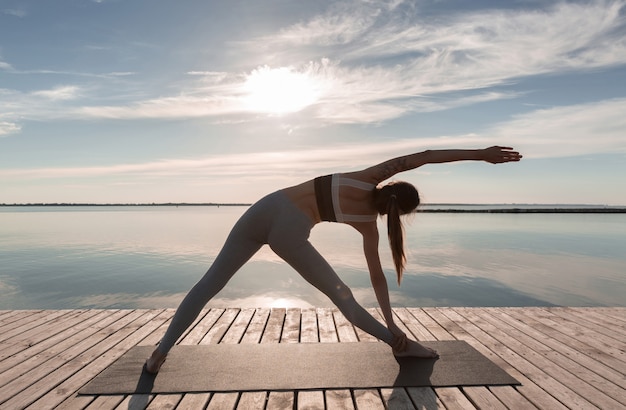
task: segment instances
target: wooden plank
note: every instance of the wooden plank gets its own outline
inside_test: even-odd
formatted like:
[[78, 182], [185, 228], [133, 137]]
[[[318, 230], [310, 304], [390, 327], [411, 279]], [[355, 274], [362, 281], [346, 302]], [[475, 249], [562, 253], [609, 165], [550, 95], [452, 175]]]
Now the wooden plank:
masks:
[[[617, 322], [619, 326], [623, 327], [626, 326], [626, 307], [612, 307], [608, 308], [594, 308], [593, 310], [605, 316], [613, 319]], [[588, 308], [577, 308], [583, 311], [590, 309]]]
[[19, 311], [15, 310], [0, 310], [0, 330], [2, 325], [8, 318], [9, 318], [14, 315]]
[[447, 410], [463, 410], [476, 408], [462, 392], [462, 391], [457, 388], [448, 387], [444, 388], [437, 388], [434, 390]]
[[54, 321], [55, 319], [64, 315], [68, 314], [68, 311], [59, 311], [38, 312], [32, 315], [27, 316], [22, 320], [14, 322], [6, 326], [2, 329], [2, 333], [0, 333], [0, 343], [12, 343], [9, 341], [25, 332], [30, 331], [33, 329], [46, 324], [50, 321]]
[[[90, 410], [99, 408], [97, 404], [94, 407], [93, 404], [99, 397], [89, 396], [70, 396], [68, 398], [55, 408], [55, 410], [81, 410], [88, 409], [91, 404], [93, 407]], [[123, 396], [114, 396], [119, 399], [118, 402], [123, 399]], [[108, 409], [113, 408], [110, 406], [104, 407]]]
[[253, 317], [240, 343], [259, 343], [263, 334], [266, 324], [269, 318], [270, 313], [270, 309], [256, 309]]
[[395, 308], [393, 311], [396, 316], [409, 331], [408, 335], [412, 335], [412, 339], [419, 341], [432, 341], [437, 339], [430, 333], [427, 328], [420, 323], [415, 318], [407, 309], [401, 308]]
[[321, 390], [316, 390], [314, 391], [301, 391], [297, 393], [297, 410], [325, 410], [324, 396], [324, 392]]
[[[128, 313], [120, 313], [116, 311], [96, 311], [94, 316], [91, 311], [90, 314], [80, 315], [76, 318], [76, 322], [72, 321], [69, 328], [65, 328], [61, 332], [48, 336], [41, 334], [37, 338], [30, 339], [25, 349], [18, 347], [17, 351], [11, 349], [11, 345], [6, 347], [6, 351], [8, 356], [0, 361], [0, 374], [19, 365], [21, 363], [37, 355], [42, 353], [48, 357], [55, 354], [50, 352], [50, 348], [58, 350], [59, 344], [69, 339], [75, 338], [81, 332], [88, 334], [94, 333], [100, 328], [109, 323], [108, 320], [113, 320], [118, 313], [120, 317]], [[25, 367], [22, 371], [27, 371]], [[93, 325], [98, 324], [98, 326]]]
[[204, 409], [209, 401], [211, 393], [185, 393], [182, 399], [178, 404], [176, 408], [181, 410], [194, 409]]
[[301, 314], [301, 310], [297, 308], [289, 308], [286, 310], [286, 314], [281, 337], [281, 342], [286, 343], [298, 343], [300, 340], [300, 330]]
[[181, 336], [175, 344], [190, 345], [195, 345], [200, 343], [200, 342], [207, 334], [213, 326], [225, 312], [225, 309], [213, 308], [211, 309], [201, 311], [197, 318]]
[[593, 336], [586, 334], [579, 328], [569, 328], [561, 323], [552, 320], [549, 314], [540, 309], [528, 308], [519, 311], [519, 316], [522, 320], [541, 331], [550, 335], [550, 337], [559, 341], [597, 360], [619, 372], [623, 367], [622, 363], [615, 360], [620, 353], [615, 349], [607, 347], [605, 343], [594, 340]]
[[14, 329], [24, 325], [42, 316], [45, 316], [47, 312], [45, 311], [29, 310], [20, 310], [16, 311], [2, 322], [0, 322], [0, 330], [3, 334], [8, 332]]
[[29, 348], [46, 339], [66, 330], [74, 325], [97, 313], [93, 311], [79, 310], [68, 311], [56, 318], [51, 315], [50, 319], [45, 322], [45, 326], [34, 326], [19, 334], [6, 339], [0, 343], [0, 361], [6, 357], [11, 356], [20, 351]]
[[[0, 376], [10, 378], [0, 390], [1, 398], [6, 386], [14, 389], [11, 396], [0, 404], [0, 408], [50, 408], [57, 406], [62, 409], [133, 408], [229, 408], [247, 409], [294, 408], [336, 408], [340, 409], [387, 408], [462, 408], [561, 409], [565, 403], [572, 408], [585, 408], [594, 405], [603, 408], [625, 408], [623, 371], [625, 359], [616, 356], [624, 339], [614, 340], [624, 332], [623, 308], [394, 308], [395, 317], [410, 333], [425, 341], [427, 336], [433, 340], [465, 340], [522, 382], [522, 386], [505, 386], [454, 388], [367, 389], [294, 392], [262, 392], [203, 394], [109, 396], [76, 396], [77, 389], [129, 348], [138, 343], [156, 344], [173, 314], [172, 309], [160, 311], [66, 311], [55, 316], [56, 311], [0, 311], [0, 330], [4, 320], [12, 326], [13, 334], [0, 347], [15, 350], [13, 355], [0, 359], [0, 368], [9, 363]], [[283, 313], [262, 309], [206, 310], [196, 321], [178, 343], [196, 344], [202, 341], [229, 343], [257, 343], [264, 338], [269, 342], [316, 342], [320, 340], [342, 342], [362, 340], [359, 330], [353, 327], [338, 310], [334, 309], [282, 309]], [[368, 309], [376, 319], [384, 323], [378, 309]], [[599, 347], [613, 346], [613, 353], [606, 353]], [[46, 313], [53, 314], [54, 321], [44, 320]], [[25, 375], [34, 377], [26, 384]]]
[[[99, 396], [94, 399], [84, 410], [108, 410], [116, 408], [124, 399], [123, 395], [118, 396]], [[77, 397], [72, 397], [74, 403], [78, 404], [80, 401], [80, 399], [88, 398], [92, 399], [92, 397], [86, 396], [81, 396]], [[67, 401], [61, 404], [56, 410], [62, 409], [65, 410], [69, 410], [69, 408], [65, 408], [64, 403], [69, 403]], [[77, 409], [80, 407], [75, 407], [73, 408]]]
[[[522, 386], [518, 389], [520, 393], [538, 407], [546, 409], [567, 409], [564, 405], [552, 396], [552, 388], [561, 389], [560, 385], [555, 383], [551, 378], [543, 377], [540, 372], [536, 375], [534, 374], [537, 370], [525, 363], [525, 359], [502, 346], [489, 335], [459, 317], [452, 309], [423, 308], [427, 314], [459, 340], [465, 341], [521, 382]], [[461, 322], [454, 321], [448, 314], [453, 317], [457, 317]], [[536, 383], [548, 383], [542, 388]], [[523, 373], [529, 366], [528, 377]], [[561, 396], [563, 392], [556, 394]], [[518, 370], [517, 366], [522, 368]]]
[[267, 409], [278, 410], [292, 410], [294, 407], [294, 392], [280, 391], [270, 391], [267, 404]]
[[619, 386], [624, 383], [624, 375], [603, 364], [601, 362], [574, 349], [564, 343], [553, 338], [548, 334], [541, 332], [537, 329], [515, 318], [509, 314], [509, 310], [501, 310], [490, 310], [491, 314], [508, 325], [525, 334], [532, 338], [536, 341], [545, 345], [549, 348], [568, 359], [570, 359], [587, 370], [591, 371], [605, 379], [601, 383], [603, 384], [605, 380]]
[[378, 390], [376, 389], [355, 389], [353, 393], [354, 395], [354, 400], [357, 410], [385, 410], [385, 406], [383, 401]]
[[332, 312], [332, 308], [317, 308], [318, 328], [319, 332], [320, 342], [325, 343], [336, 343], [339, 341], [334, 321]]
[[269, 318], [261, 339], [261, 343], [279, 343], [281, 338], [283, 324], [285, 319], [286, 309], [282, 308], [272, 308], [270, 314]]
[[301, 326], [300, 339], [301, 343], [306, 343], [319, 342], [318, 328], [317, 317], [317, 311], [313, 308], [302, 309], [301, 316]]
[[593, 315], [593, 310], [590, 310], [589, 313], [582, 315], [575, 311], [562, 308], [550, 308], [549, 312], [560, 317], [569, 322], [575, 323], [580, 326], [587, 328], [591, 332], [606, 336], [608, 338], [613, 339], [607, 342], [621, 351], [626, 351], [626, 344], [624, 341], [626, 338], [626, 329], [623, 329], [619, 326], [615, 326], [615, 321], [611, 322], [607, 320], [595, 319]]
[[490, 386], [489, 389], [495, 397], [496, 396], [508, 409], [515, 410], [531, 410], [537, 408], [531, 403], [521, 394], [517, 391], [515, 387], [509, 386]]
[[626, 336], [626, 314], [621, 316], [616, 312], [620, 312], [617, 310], [607, 310], [595, 308], [583, 308], [569, 307], [565, 309], [570, 313], [578, 315], [601, 325], [619, 332], [624, 336]]
[[176, 408], [176, 407], [181, 400], [183, 396], [179, 395], [160, 394], [155, 396], [154, 398], [146, 408], [146, 410], [153, 410], [172, 409]]
[[165, 320], [161, 325], [148, 335], [142, 340], [141, 345], [150, 346], [156, 346], [160, 341], [164, 335], [170, 323], [172, 318], [175, 313], [175, 309], [164, 309], [161, 315]]
[[204, 337], [200, 340], [199, 344], [214, 344], [219, 343], [232, 324], [239, 312], [239, 309], [233, 308], [227, 308], [224, 312], [220, 317], [213, 325]]
[[332, 410], [354, 410], [355, 408], [351, 392], [347, 389], [339, 390], [332, 389], [334, 390], [327, 390], [324, 392], [325, 396], [327, 409]]
[[58, 368], [85, 350], [96, 344], [104, 336], [99, 332], [106, 332], [106, 329], [120, 329], [140, 315], [139, 313], [132, 313], [119, 311], [105, 317], [88, 328], [62, 339], [51, 345], [46, 349], [42, 351], [38, 349], [31, 352], [25, 351], [24, 354], [29, 354], [28, 358], [4, 370], [0, 376], [0, 383], [3, 387], [0, 391], [0, 404], [12, 397], [34, 383], [49, 375], [54, 369]]
[[244, 392], [242, 393], [237, 406], [237, 410], [264, 410], [268, 396], [267, 392], [260, 391], [258, 392]]
[[42, 409], [52, 408], [69, 396], [74, 394], [90, 380], [138, 343], [148, 334], [160, 325], [166, 318], [162, 311], [151, 310], [144, 311], [144, 315], [90, 349], [64, 365], [61, 372], [54, 375], [63, 379], [60, 384], [32, 404], [35, 408]]
[[500, 410], [506, 410], [507, 408], [502, 402], [485, 387], [481, 386], [476, 387], [463, 387], [462, 390], [465, 395], [475, 407], [479, 409]]
[[553, 322], [555, 329], [572, 337], [574, 337], [592, 346], [604, 351], [619, 360], [624, 360], [623, 349], [626, 350], [626, 344], [613, 338], [599, 334], [595, 331], [589, 328], [579, 324], [576, 320], [572, 321], [558, 315], [547, 309], [533, 309], [533, 312], [542, 312], [538, 315]]
[[254, 309], [241, 309], [228, 330], [222, 339], [221, 343], [235, 344], [239, 343], [243, 336], [254, 314]]
[[207, 407], [207, 410], [227, 410], [234, 409], [238, 398], [238, 393], [214, 393], [211, 398]]
[[436, 340], [455, 340], [454, 336], [428, 315], [423, 309], [419, 308], [407, 308], [407, 311], [424, 327], [428, 330], [428, 332], [434, 336]]
[[414, 410], [415, 408], [412, 401], [410, 397], [404, 388], [384, 388], [380, 389], [381, 395], [385, 404], [388, 409], [401, 410]]
[[412, 400], [416, 405], [417, 409], [424, 409], [428, 410], [441, 409], [445, 409], [444, 405], [431, 387], [412, 387], [406, 389], [409, 395]]
[[[548, 390], [564, 404], [572, 408], [590, 408], [594, 406], [582, 396], [565, 384], [557, 377], [552, 375], [566, 376], [559, 369], [549, 363], [547, 363], [537, 355], [527, 350], [519, 351], [519, 343], [512, 338], [508, 337], [493, 326], [489, 326], [479, 318], [467, 318], [471, 309], [456, 308], [445, 311], [446, 315], [471, 331], [472, 335], [479, 335], [489, 342], [493, 351], [506, 351], [518, 370], [544, 388], [549, 386]], [[482, 335], [489, 335], [488, 340]], [[527, 358], [530, 353], [531, 359]]]
[[617, 408], [622, 406], [610, 396], [617, 397], [623, 394], [623, 389], [590, 371], [586, 368], [568, 357], [554, 350], [540, 341], [536, 340], [485, 311], [481, 309], [464, 310], [466, 317], [475, 322], [479, 319], [484, 320], [489, 328], [488, 333], [500, 332], [502, 336], [497, 338], [519, 353], [526, 352], [526, 356], [536, 362], [543, 361], [542, 368], [558, 380], [580, 393], [589, 401], [602, 408]]
[[144, 410], [149, 404], [152, 399], [153, 399], [154, 395], [144, 394], [139, 394], [135, 395], [129, 395], [114, 409], [119, 410]]
[[355, 328], [339, 310], [337, 309], [332, 311], [333, 316], [333, 320], [335, 324], [337, 332], [339, 342], [358, 342], [358, 337]]

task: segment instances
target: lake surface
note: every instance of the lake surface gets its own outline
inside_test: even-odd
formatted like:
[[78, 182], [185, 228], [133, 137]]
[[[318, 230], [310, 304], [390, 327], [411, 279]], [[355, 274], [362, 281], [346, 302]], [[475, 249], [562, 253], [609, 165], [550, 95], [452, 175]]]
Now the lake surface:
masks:
[[[241, 206], [155, 206], [47, 207], [0, 207], [0, 309], [125, 308], [153, 308], [176, 307], [190, 288], [204, 273], [216, 255], [231, 227], [246, 208]], [[401, 287], [397, 286], [386, 239], [384, 220], [380, 221], [381, 251], [393, 306], [626, 306], [626, 214], [551, 214], [419, 213], [411, 217], [406, 232], [409, 253], [407, 267]], [[266, 246], [234, 276], [227, 286], [208, 306], [221, 307], [291, 307], [332, 306], [325, 296], [309, 285]], [[362, 253], [359, 234], [347, 225], [324, 223], [313, 228], [311, 241], [352, 289], [357, 299], [366, 307], [377, 306]]]

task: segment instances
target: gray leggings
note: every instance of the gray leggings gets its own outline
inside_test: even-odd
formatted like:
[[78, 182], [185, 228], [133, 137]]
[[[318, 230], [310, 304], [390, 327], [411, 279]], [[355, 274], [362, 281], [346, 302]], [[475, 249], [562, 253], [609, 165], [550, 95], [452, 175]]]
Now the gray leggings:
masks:
[[366, 332], [389, 344], [393, 337], [392, 333], [356, 302], [350, 289], [344, 284], [324, 258], [316, 250], [308, 240], [313, 223], [282, 191], [278, 191], [263, 198], [247, 210], [232, 229], [222, 249], [207, 272], [185, 297], [177, 310], [169, 327], [158, 348], [163, 353], [167, 353], [186, 329], [190, 326], [210, 299], [216, 295], [227, 283], [230, 279], [264, 244], [268, 244], [274, 252], [288, 263], [306, 280], [329, 297], [349, 321]]

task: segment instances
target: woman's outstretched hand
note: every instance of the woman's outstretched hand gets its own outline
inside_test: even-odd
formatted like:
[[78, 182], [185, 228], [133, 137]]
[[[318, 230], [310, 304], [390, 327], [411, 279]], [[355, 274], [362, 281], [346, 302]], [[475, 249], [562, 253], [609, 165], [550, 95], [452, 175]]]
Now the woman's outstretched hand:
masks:
[[515, 151], [514, 152], [512, 147], [493, 146], [482, 150], [483, 160], [490, 163], [495, 164], [517, 161], [521, 160], [522, 156], [519, 152]]

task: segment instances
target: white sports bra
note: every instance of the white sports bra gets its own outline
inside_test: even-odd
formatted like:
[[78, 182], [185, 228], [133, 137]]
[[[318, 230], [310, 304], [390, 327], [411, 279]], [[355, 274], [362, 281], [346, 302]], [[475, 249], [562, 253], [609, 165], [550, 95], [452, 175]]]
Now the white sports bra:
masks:
[[339, 197], [339, 190], [341, 186], [347, 186], [367, 191], [372, 191], [375, 187], [375, 185], [361, 181], [341, 176], [340, 174], [333, 174], [331, 184], [332, 202], [335, 215], [337, 222], [367, 222], [376, 221], [378, 214], [364, 214], [360, 215], [344, 214], [341, 209]]

